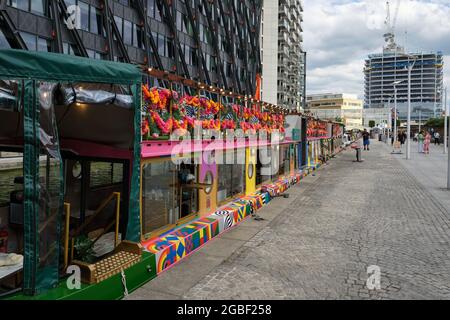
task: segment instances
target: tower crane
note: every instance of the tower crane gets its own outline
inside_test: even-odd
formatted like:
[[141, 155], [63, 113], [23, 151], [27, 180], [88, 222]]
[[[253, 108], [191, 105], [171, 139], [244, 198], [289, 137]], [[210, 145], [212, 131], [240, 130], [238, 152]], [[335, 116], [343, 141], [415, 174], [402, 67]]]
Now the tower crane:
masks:
[[391, 51], [395, 51], [399, 49], [395, 41], [395, 31], [401, 0], [397, 0], [396, 2], [394, 14], [391, 21], [391, 11], [390, 2], [388, 1], [386, 2], [387, 12], [387, 16], [385, 22], [387, 32], [383, 35], [386, 43], [385, 50]]

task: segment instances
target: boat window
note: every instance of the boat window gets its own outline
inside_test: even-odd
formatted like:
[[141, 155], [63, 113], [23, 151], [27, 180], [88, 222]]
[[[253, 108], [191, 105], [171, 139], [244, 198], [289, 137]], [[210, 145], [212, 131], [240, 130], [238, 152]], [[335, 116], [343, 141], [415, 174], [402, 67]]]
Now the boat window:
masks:
[[279, 163], [280, 163], [278, 175], [284, 175], [290, 172], [290, 156], [289, 151], [290, 153], [289, 146], [290, 145], [283, 145], [281, 146], [280, 147], [280, 159]]
[[219, 203], [224, 201], [227, 199], [239, 194], [243, 193], [245, 188], [245, 165], [242, 161], [238, 161], [238, 152], [234, 150], [233, 157], [234, 160], [232, 162], [224, 160], [225, 164], [218, 165], [218, 187], [217, 200]]
[[62, 198], [63, 194], [63, 178], [62, 159], [59, 150], [59, 145], [53, 101], [53, 94], [57, 85], [56, 83], [50, 83], [44, 82], [39, 84], [39, 109], [40, 129], [39, 133], [40, 147], [39, 170], [39, 215], [37, 235], [39, 241], [37, 275], [38, 278], [45, 274], [46, 276], [36, 281], [36, 290], [43, 288], [47, 288], [57, 283], [59, 276], [60, 227], [61, 215], [63, 204]]
[[91, 188], [111, 185], [123, 182], [123, 163], [98, 162], [92, 162], [90, 166], [90, 184]]
[[147, 163], [143, 165], [142, 172], [142, 220], [143, 234], [145, 235], [169, 225], [175, 224], [178, 219], [178, 209], [176, 196], [177, 178], [177, 166], [170, 160], [161, 162]]
[[[24, 199], [24, 188], [23, 169], [22, 164], [24, 155], [20, 152], [10, 152], [0, 151], [0, 296], [16, 290], [21, 290], [23, 279], [23, 260], [24, 248], [23, 233], [24, 213], [23, 209]], [[1, 118], [2, 111], [0, 111]]]
[[[69, 237], [70, 247], [67, 251], [73, 254], [73, 260], [82, 261], [88, 263], [93, 263], [102, 259], [112, 252], [123, 238], [128, 207], [126, 173], [128, 168], [125, 162], [92, 161], [88, 159], [65, 159], [65, 190], [64, 199], [65, 203], [70, 204]], [[64, 252], [65, 260], [68, 252]]]
[[271, 149], [270, 147], [266, 147], [264, 148], [258, 149], [256, 168], [256, 185], [260, 185], [270, 180], [271, 178], [270, 172], [271, 154]]
[[0, 296], [21, 290], [23, 283], [24, 233], [24, 184], [23, 161], [24, 157], [23, 152], [23, 115], [19, 101], [20, 93], [23, 92], [21, 82], [10, 80], [0, 80]]
[[183, 218], [198, 212], [198, 189], [192, 186], [198, 182], [197, 165], [193, 164], [181, 163], [178, 170], [178, 184], [180, 189], [181, 199], [181, 211], [180, 218]]

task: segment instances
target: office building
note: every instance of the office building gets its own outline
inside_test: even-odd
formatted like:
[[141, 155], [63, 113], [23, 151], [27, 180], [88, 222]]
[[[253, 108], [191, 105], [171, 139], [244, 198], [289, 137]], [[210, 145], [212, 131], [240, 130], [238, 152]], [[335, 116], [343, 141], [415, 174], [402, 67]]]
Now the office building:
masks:
[[151, 0], [136, 1], [124, 0], [0, 0], [0, 47], [54, 52], [137, 64], [147, 67], [151, 67], [177, 74], [183, 77], [243, 94], [254, 95], [256, 88], [256, 74], [261, 72], [260, 49], [261, 1], [255, 0], [234, 1], [180, 0], [173, 1]]

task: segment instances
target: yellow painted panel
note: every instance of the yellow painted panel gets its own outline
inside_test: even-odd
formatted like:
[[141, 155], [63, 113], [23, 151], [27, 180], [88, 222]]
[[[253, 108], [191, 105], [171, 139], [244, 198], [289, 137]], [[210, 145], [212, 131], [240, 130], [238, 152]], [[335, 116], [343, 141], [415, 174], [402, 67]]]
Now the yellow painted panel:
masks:
[[246, 151], [246, 167], [245, 165], [246, 171], [245, 169], [246, 175], [246, 186], [245, 184], [246, 195], [250, 195], [256, 191], [256, 168], [257, 156], [257, 152], [256, 148], [247, 148]]
[[316, 141], [315, 144], [315, 163], [318, 164], [319, 162], [319, 154], [320, 144], [319, 146], [320, 141]]

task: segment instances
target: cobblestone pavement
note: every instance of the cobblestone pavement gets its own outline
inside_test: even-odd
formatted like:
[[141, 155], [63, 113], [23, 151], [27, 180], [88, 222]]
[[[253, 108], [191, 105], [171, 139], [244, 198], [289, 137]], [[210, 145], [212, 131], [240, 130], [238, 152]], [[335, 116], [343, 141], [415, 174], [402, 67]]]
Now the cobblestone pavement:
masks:
[[[211, 270], [180, 297], [189, 299], [450, 299], [450, 214], [388, 151], [381, 143], [374, 143], [370, 152], [363, 152], [364, 163], [353, 163], [354, 151], [345, 152], [318, 171], [316, 176], [289, 191], [293, 200], [278, 216], [230, 256]], [[375, 264], [381, 268], [381, 290], [367, 290], [366, 283], [368, 277], [367, 267]]]

